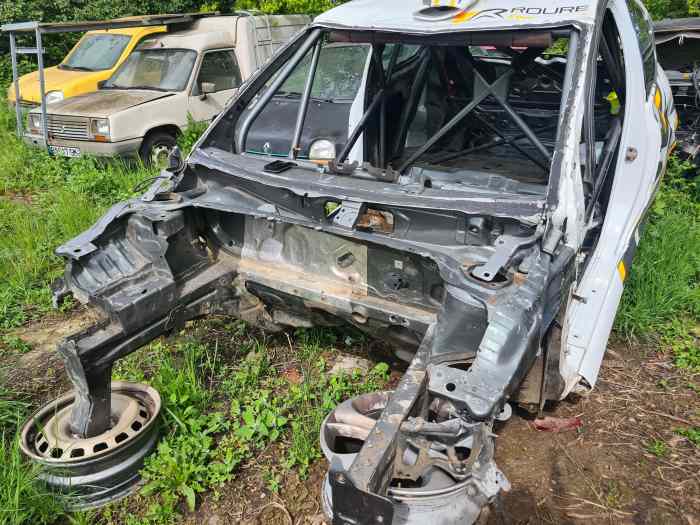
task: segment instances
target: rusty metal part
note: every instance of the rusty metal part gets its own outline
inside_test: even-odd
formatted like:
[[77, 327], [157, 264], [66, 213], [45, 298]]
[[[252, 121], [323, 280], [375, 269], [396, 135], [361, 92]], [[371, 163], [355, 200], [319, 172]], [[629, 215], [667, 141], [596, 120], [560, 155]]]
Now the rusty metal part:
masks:
[[[377, 523], [391, 525], [416, 525], [429, 522], [467, 525], [477, 521], [483, 507], [502, 490], [508, 490], [509, 484], [493, 463], [493, 436], [485, 424], [473, 424], [473, 443], [468, 460], [464, 464], [462, 477], [453, 475], [451, 469], [436, 463], [430, 453], [428, 444], [423, 442], [419, 458], [408, 458], [404, 448], [399, 448], [394, 466], [393, 477], [384, 495], [377, 495], [358, 488], [348, 469], [357, 459], [360, 448], [373, 446], [366, 441], [374, 432], [379, 413], [385, 411], [390, 400], [397, 392], [379, 392], [360, 396], [342, 403], [326, 418], [321, 428], [321, 447], [332, 468], [325, 478], [321, 497], [324, 514], [335, 524], [355, 523], [343, 509], [347, 507], [362, 508], [368, 517], [367, 523]], [[429, 427], [441, 432], [459, 433], [463, 426], [450, 423], [443, 425], [412, 420], [405, 429], [410, 432]], [[401, 468], [410, 468], [406, 460], [422, 471], [410, 480], [402, 476]], [[450, 460], [455, 460], [453, 449]]]
[[368, 208], [363, 214], [361, 214], [356, 225], [357, 228], [370, 230], [374, 232], [383, 233], [392, 233], [394, 230], [394, 217], [392, 213], [385, 211]]

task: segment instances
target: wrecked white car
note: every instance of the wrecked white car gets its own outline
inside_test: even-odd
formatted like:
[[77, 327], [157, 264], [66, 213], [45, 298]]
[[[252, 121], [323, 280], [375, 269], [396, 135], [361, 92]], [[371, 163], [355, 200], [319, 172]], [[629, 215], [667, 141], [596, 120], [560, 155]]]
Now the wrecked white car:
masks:
[[[188, 320], [217, 311], [269, 327], [349, 324], [395, 345], [397, 355], [410, 363], [396, 389], [344, 402], [328, 416], [321, 430], [321, 445], [331, 465], [323, 492], [323, 508], [334, 524], [471, 524], [509, 483], [494, 462], [494, 423], [510, 416], [510, 401], [542, 408], [545, 403], [594, 386], [645, 215], [663, 173], [674, 138], [672, 97], [662, 69], [658, 68], [650, 19], [638, 0], [519, 2], [505, 0], [483, 1], [355, 0], [325, 13], [251, 78], [209, 129], [185, 164], [173, 154], [170, 166], [142, 197], [114, 206], [95, 226], [57, 249], [67, 262], [64, 280], [56, 289], [57, 301], [68, 293], [103, 310], [106, 320], [59, 345], [77, 392], [50, 405], [25, 427], [23, 447], [34, 460], [63, 470], [52, 478], [55, 485], [68, 484], [89, 503], [106, 501], [128, 491], [141, 457], [153, 446], [154, 394], [109, 385], [113, 362]], [[56, 446], [43, 432], [51, 420], [73, 437], [70, 448]], [[139, 408], [127, 413], [128, 399], [136, 400]]]

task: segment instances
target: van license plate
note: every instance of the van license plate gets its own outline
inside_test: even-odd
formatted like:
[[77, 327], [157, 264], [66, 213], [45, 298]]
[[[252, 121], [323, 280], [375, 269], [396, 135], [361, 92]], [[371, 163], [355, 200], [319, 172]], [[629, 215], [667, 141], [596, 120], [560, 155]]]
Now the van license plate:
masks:
[[57, 155], [65, 157], [81, 157], [81, 152], [79, 148], [70, 147], [56, 146], [49, 145], [49, 152], [53, 155]]

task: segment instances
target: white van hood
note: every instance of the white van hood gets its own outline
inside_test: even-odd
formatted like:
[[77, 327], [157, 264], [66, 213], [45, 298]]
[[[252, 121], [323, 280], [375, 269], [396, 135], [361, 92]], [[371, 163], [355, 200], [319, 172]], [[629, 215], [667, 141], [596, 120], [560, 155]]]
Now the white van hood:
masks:
[[[48, 106], [49, 114], [96, 117], [106, 117], [132, 107], [166, 97], [174, 96], [175, 92], [165, 92], [150, 90], [121, 90], [106, 89], [66, 99]], [[33, 111], [40, 111], [39, 107]]]

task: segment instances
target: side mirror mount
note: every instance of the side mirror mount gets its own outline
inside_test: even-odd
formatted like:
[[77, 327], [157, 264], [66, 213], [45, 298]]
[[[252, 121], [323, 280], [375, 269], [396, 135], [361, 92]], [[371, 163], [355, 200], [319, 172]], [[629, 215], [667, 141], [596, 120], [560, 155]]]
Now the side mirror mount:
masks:
[[97, 88], [99, 89], [103, 89], [106, 84], [107, 80], [101, 80], [97, 82]]
[[205, 100], [208, 94], [214, 93], [216, 90], [216, 85], [211, 82], [202, 82], [200, 86], [200, 100]]

